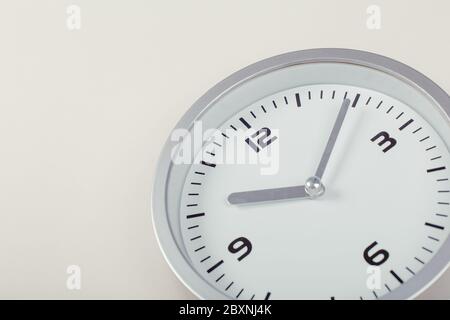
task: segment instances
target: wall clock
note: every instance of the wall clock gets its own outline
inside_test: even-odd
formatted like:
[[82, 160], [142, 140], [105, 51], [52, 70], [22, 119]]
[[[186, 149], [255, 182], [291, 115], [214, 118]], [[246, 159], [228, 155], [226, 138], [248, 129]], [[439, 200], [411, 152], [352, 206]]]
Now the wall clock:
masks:
[[[164, 255], [177, 276], [201, 299], [412, 299], [434, 281], [448, 267], [450, 254], [449, 228], [450, 200], [450, 100], [448, 95], [428, 78], [404, 64], [376, 54], [346, 49], [314, 49], [283, 54], [253, 64], [235, 73], [212, 88], [193, 105], [176, 126], [176, 132], [185, 129], [186, 135], [195, 140], [196, 124], [201, 123], [205, 139], [193, 146], [168, 139], [159, 161], [152, 198], [154, 227]], [[174, 163], [174, 156], [185, 154], [189, 148], [194, 163]], [[240, 153], [255, 161], [237, 161], [235, 156]]]

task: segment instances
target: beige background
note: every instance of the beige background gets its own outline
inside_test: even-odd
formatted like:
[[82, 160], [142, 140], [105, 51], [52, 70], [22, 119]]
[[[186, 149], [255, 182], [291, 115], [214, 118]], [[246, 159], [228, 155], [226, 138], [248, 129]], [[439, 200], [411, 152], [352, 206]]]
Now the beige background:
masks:
[[[343, 47], [367, 50], [383, 54], [408, 64], [426, 74], [450, 93], [450, 44], [448, 40], [450, 1], [371, 1], [359, 0], [345, 1], [183, 0], [177, 1], [47, 0], [33, 1], [4, 0], [0, 6], [0, 298], [194, 298], [172, 273], [163, 259], [153, 233], [150, 216], [150, 197], [153, 174], [159, 152], [172, 127], [195, 100], [210, 87], [231, 73], [255, 61], [287, 51], [320, 47]], [[82, 291], [66, 290], [66, 267], [72, 263], [82, 267]], [[81, 7], [82, 27], [80, 31], [69, 31], [66, 26], [66, 8], [70, 3]], [[382, 12], [382, 30], [366, 29], [366, 9], [371, 3], [380, 5]], [[423, 297], [450, 299], [450, 271]]]

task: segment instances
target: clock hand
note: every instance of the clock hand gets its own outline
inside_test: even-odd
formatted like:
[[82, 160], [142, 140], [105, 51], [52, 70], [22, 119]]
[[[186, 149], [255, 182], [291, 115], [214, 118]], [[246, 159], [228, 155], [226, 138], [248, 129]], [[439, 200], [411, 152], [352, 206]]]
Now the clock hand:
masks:
[[325, 170], [329, 159], [335, 144], [341, 128], [346, 115], [349, 108], [350, 103], [350, 99], [344, 99], [338, 114], [329, 138], [321, 159], [314, 176], [320, 180], [323, 176]]
[[293, 186], [289, 187], [285, 187], [268, 189], [231, 193], [228, 197], [229, 204], [241, 204], [259, 202], [288, 199], [295, 198], [308, 198], [312, 197], [305, 191], [305, 186]]
[[313, 199], [320, 196], [324, 193], [325, 189], [319, 178], [313, 177], [306, 180], [305, 185], [285, 187], [239, 192], [231, 193], [228, 197], [229, 204], [242, 204], [260, 202], [279, 200], [296, 199]]

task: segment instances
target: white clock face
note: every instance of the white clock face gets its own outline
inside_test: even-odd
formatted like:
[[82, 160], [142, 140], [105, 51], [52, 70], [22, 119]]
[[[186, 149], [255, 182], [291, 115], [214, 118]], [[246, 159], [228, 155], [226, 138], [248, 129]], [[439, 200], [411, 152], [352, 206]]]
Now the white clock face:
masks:
[[[432, 258], [448, 235], [449, 220], [447, 216], [450, 193], [449, 173], [450, 161], [448, 150], [439, 136], [428, 123], [408, 106], [390, 97], [372, 90], [339, 85], [315, 85], [292, 89], [272, 95], [251, 105], [227, 121], [220, 129], [228, 138], [218, 134], [202, 151], [203, 162], [192, 166], [186, 178], [181, 201], [181, 228], [185, 245], [195, 268], [214, 286], [232, 298], [264, 298], [269, 295], [275, 299], [373, 298], [384, 295], [412, 277]], [[322, 181], [327, 189], [322, 196], [315, 199], [269, 201], [239, 205], [230, 204], [226, 199], [232, 192], [301, 185], [314, 173], [345, 95], [353, 102], [349, 110]], [[262, 128], [270, 128], [273, 144], [279, 144], [279, 166], [277, 174], [261, 175], [261, 165], [249, 164], [223, 164], [228, 143], [240, 143], [251, 152], [256, 152], [244, 139]], [[369, 256], [381, 249], [386, 250], [390, 256], [380, 265], [382, 285], [378, 290], [367, 286], [369, 262], [363, 257], [366, 250]], [[248, 134], [233, 136], [233, 127]], [[379, 133], [384, 133], [394, 140], [386, 140]], [[228, 249], [232, 242], [239, 250]], [[381, 255], [374, 262], [386, 259]]]
[[[196, 276], [205, 291], [218, 293], [212, 297], [239, 299], [375, 299], [385, 297], [418, 280], [433, 260], [449, 259], [446, 244], [450, 225], [450, 166], [448, 117], [435, 109], [420, 90], [414, 89], [419, 99], [399, 84], [400, 80], [384, 75], [386, 90], [375, 74], [372, 83], [357, 75], [350, 83], [336, 83], [324, 78], [322, 82], [315, 80], [310, 84], [282, 84], [256, 99], [257, 94], [228, 113], [212, 112], [210, 116], [217, 130], [195, 153], [195, 163], [171, 172], [179, 187], [166, 190], [172, 213], [172, 233], [189, 272]], [[416, 294], [432, 280], [423, 280], [421, 285], [408, 293], [405, 298]], [[331, 68], [330, 74], [337, 73], [333, 66], [324, 65], [319, 68]], [[313, 178], [317, 184], [315, 189], [306, 183]], [[358, 70], [370, 78], [372, 70]], [[343, 66], [349, 69], [347, 77], [352, 77], [353, 66]], [[443, 267], [430, 277], [435, 278]], [[252, 162], [257, 155], [261, 161]]]

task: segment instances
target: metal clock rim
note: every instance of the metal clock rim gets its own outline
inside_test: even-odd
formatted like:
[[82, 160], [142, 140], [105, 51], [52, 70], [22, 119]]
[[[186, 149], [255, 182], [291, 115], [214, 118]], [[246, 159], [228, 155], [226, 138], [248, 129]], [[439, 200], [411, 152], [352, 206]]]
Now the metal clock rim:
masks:
[[[428, 95], [441, 107], [443, 112], [450, 118], [450, 98], [447, 93], [431, 80], [416, 70], [402, 63], [387, 57], [369, 52], [351, 49], [329, 48], [319, 48], [290, 52], [268, 58], [250, 65], [234, 73], [220, 82], [210, 89], [194, 103], [177, 124], [175, 128], [188, 128], [198, 116], [212, 105], [215, 101], [240, 84], [251, 79], [267, 73], [294, 65], [323, 62], [333, 62], [353, 64], [372, 68], [405, 80]], [[171, 146], [169, 138], [165, 144], [158, 160], [151, 200], [153, 227], [160, 247], [166, 260], [173, 271], [182, 282], [196, 295], [200, 298], [223, 299], [228, 298], [211, 286], [197, 273], [193, 269], [180, 251], [172, 233], [167, 214], [166, 199], [167, 182], [171, 166]], [[450, 263], [450, 236], [438, 252], [417, 275], [398, 288], [385, 295], [382, 299], [408, 299], [413, 298], [434, 282], [448, 267]]]

